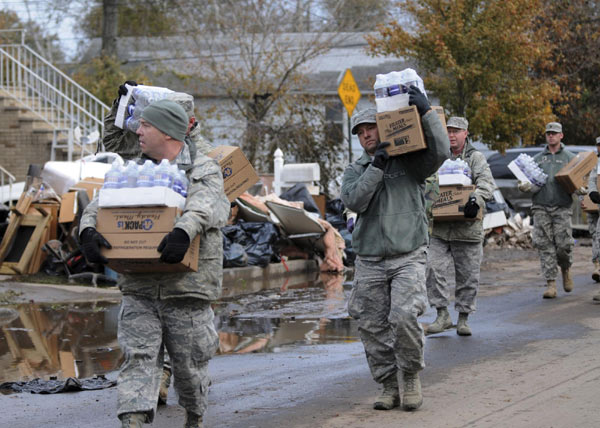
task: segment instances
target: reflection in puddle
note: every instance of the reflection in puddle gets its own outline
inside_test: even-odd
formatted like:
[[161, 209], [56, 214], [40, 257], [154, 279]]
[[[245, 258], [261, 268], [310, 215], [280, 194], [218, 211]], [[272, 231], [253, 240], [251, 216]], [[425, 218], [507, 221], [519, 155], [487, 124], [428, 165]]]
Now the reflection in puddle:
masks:
[[[119, 303], [103, 302], [44, 305], [33, 303], [0, 308], [0, 382], [28, 380], [53, 376], [59, 379], [70, 377], [82, 378], [117, 370], [121, 362], [121, 352], [116, 338]], [[219, 332], [220, 342], [219, 353], [277, 352], [286, 346], [290, 346], [335, 343], [358, 340], [356, 324], [348, 316], [345, 308], [351, 286], [342, 275], [321, 274], [317, 280], [298, 281], [289, 278], [280, 280], [278, 287], [265, 287], [262, 291], [225, 298], [214, 305], [216, 327]]]

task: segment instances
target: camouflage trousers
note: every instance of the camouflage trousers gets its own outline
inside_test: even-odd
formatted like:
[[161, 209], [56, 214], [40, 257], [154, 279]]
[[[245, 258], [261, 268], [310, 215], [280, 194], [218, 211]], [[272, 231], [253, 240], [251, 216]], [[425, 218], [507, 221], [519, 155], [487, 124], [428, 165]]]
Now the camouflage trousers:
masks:
[[572, 264], [572, 253], [574, 242], [571, 231], [571, 208], [534, 205], [532, 208], [534, 227], [532, 235], [533, 245], [537, 249], [540, 256], [542, 274], [546, 280], [555, 280], [558, 273], [557, 265], [564, 269], [570, 268]]
[[364, 346], [367, 359], [374, 381], [381, 383], [391, 376], [395, 376], [398, 370], [413, 372], [418, 372], [424, 368], [424, 331], [417, 318], [426, 311], [427, 303], [425, 280], [426, 247], [423, 246], [414, 251], [400, 256], [389, 258], [364, 257], [358, 256], [355, 262], [355, 276], [352, 290], [348, 305], [348, 313], [358, 321], [359, 335]]
[[209, 382], [208, 371], [208, 361], [215, 353], [218, 347], [218, 336], [213, 324], [214, 315], [209, 301], [193, 298], [177, 298], [161, 300], [124, 294], [120, 310], [118, 328], [118, 340], [125, 358], [118, 379], [118, 415], [129, 412], [143, 412], [147, 414], [147, 422], [152, 422], [156, 409], [163, 366], [163, 351], [166, 347], [169, 354], [174, 377], [174, 385], [179, 397], [179, 404], [188, 411], [201, 415], [205, 412], [207, 405], [207, 394]]
[[462, 313], [470, 313], [476, 310], [476, 297], [478, 289], [480, 276], [480, 267], [483, 254], [482, 244], [478, 242], [448, 241], [433, 237], [430, 242], [427, 261], [427, 279], [426, 283], [429, 303], [433, 308], [449, 307], [450, 289], [447, 279], [453, 266], [455, 279], [455, 310]]
[[599, 214], [596, 212], [587, 212], [588, 226], [589, 233], [592, 239], [592, 262], [600, 261], [600, 234], [596, 232], [600, 229], [598, 229]]

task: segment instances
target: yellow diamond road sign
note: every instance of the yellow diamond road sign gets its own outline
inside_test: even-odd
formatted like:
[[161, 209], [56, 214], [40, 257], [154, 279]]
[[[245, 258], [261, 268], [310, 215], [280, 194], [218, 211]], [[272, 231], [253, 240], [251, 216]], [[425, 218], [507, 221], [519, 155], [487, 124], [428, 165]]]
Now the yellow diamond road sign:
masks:
[[338, 93], [341, 100], [348, 113], [348, 116], [351, 116], [361, 96], [361, 94], [357, 84], [350, 70], [351, 69], [347, 69], [338, 87]]

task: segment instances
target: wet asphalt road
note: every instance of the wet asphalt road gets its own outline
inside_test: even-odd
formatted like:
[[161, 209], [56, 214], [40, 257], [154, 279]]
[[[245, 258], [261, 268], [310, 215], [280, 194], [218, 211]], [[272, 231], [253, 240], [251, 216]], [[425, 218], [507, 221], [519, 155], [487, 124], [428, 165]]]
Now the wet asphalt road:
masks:
[[[360, 341], [344, 344], [299, 346], [268, 354], [225, 355], [211, 360], [210, 367], [213, 384], [209, 397], [209, 409], [205, 419], [205, 427], [319, 427], [322, 421], [343, 413], [363, 403], [367, 412], [372, 398], [378, 394], [378, 387], [371, 379]], [[483, 294], [478, 300], [478, 311], [469, 319], [474, 335], [470, 337], [460, 337], [452, 330], [428, 337], [426, 344], [426, 368], [422, 375], [423, 386], [426, 391], [445, 379], [446, 375], [455, 368], [467, 366], [483, 360], [526, 351], [525, 346], [533, 342], [555, 339], [576, 339], [590, 332], [581, 320], [597, 316], [600, 306], [592, 303], [591, 297], [599, 288], [586, 276], [574, 276], [575, 290], [567, 296], [561, 290], [556, 300], [541, 299], [543, 288], [535, 284], [504, 287], [501, 293], [487, 296]], [[119, 426], [115, 411], [116, 393], [114, 389], [52, 395], [14, 394], [0, 397], [0, 411], [3, 426], [14, 428], [27, 427], [102, 427]], [[160, 409], [152, 427], [178, 427], [183, 425], [183, 411], [176, 403], [175, 392], [171, 387], [168, 406]], [[435, 317], [435, 311], [430, 309], [421, 321], [429, 324]], [[457, 313], [450, 311], [455, 322]]]

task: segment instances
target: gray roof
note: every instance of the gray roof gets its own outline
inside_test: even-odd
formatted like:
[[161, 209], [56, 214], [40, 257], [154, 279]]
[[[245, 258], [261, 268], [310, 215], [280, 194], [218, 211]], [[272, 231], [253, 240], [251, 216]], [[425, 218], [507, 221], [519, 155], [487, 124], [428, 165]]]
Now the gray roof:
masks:
[[[371, 94], [375, 75], [414, 66], [398, 58], [370, 55], [367, 51], [366, 33], [287, 33], [278, 35], [276, 42], [267, 38], [255, 42], [255, 49], [275, 49], [284, 61], [293, 59], [294, 54], [310, 43], [328, 38], [333, 39], [332, 48], [326, 52], [306, 62], [301, 68], [306, 80], [299, 89], [300, 92], [318, 94], [337, 94], [338, 81], [344, 71], [350, 68], [361, 92], [365, 94]], [[188, 92], [197, 97], [208, 96], [221, 96], [213, 83], [196, 79], [185, 79], [184, 75], [202, 75], [207, 66], [206, 58], [210, 55], [209, 42], [187, 37], [119, 38], [117, 57], [131, 67], [142, 65], [154, 85], [165, 86], [176, 91]], [[229, 69], [233, 66], [247, 69], [247, 62], [242, 61], [239, 44], [230, 39], [222, 38], [215, 41], [219, 44], [217, 60], [227, 61]], [[100, 39], [93, 39], [81, 59], [84, 63], [99, 54], [101, 43]]]

